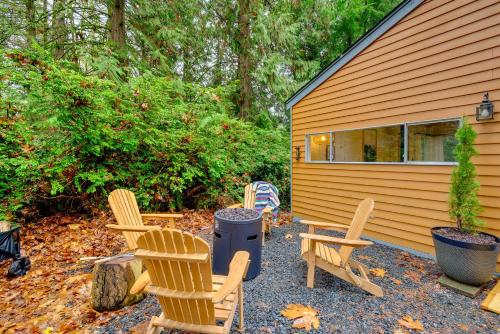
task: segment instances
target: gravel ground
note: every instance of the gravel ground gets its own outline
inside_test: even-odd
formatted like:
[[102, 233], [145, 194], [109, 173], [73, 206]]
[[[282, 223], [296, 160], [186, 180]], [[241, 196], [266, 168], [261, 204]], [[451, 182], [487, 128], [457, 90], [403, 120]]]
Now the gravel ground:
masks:
[[[424, 333], [500, 333], [500, 316], [480, 309], [479, 304], [485, 297], [485, 292], [473, 299], [455, 293], [439, 286], [436, 282], [440, 274], [439, 269], [433, 261], [417, 257], [402, 251], [381, 245], [372, 246], [355, 252], [354, 256], [371, 268], [383, 268], [388, 272], [383, 278], [373, 277], [374, 282], [382, 286], [385, 294], [383, 298], [374, 297], [351, 285], [319, 269], [316, 269], [315, 289], [306, 289], [306, 263], [299, 257], [300, 241], [298, 234], [307, 229], [298, 223], [273, 229], [273, 234], [263, 249], [262, 272], [256, 279], [244, 283], [246, 333], [297, 333], [301, 331], [290, 327], [293, 322], [281, 316], [279, 312], [292, 302], [311, 306], [319, 310], [320, 327], [317, 333], [405, 333], [397, 321], [407, 314], [423, 323], [425, 329]], [[118, 317], [99, 330], [100, 333], [126, 332], [132, 327], [161, 312], [158, 304], [153, 296], [148, 296], [144, 301], [132, 307], [132, 311], [124, 316]], [[233, 323], [233, 333], [237, 333], [237, 316]]]

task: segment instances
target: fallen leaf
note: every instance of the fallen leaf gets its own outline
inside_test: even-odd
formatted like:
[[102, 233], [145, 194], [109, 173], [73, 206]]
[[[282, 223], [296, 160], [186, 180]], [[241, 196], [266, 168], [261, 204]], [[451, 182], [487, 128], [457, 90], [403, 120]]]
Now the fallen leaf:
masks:
[[402, 281], [393, 277], [389, 277], [393, 283], [397, 285], [401, 285], [402, 283]]
[[362, 255], [358, 256], [359, 259], [364, 260], [366, 261], [372, 259], [368, 256], [364, 255]]
[[463, 331], [467, 332], [469, 331], [469, 327], [467, 325], [460, 323], [456, 325], [458, 326], [457, 327]]
[[423, 331], [424, 329], [423, 324], [418, 320], [414, 320], [411, 316], [407, 315], [402, 318], [403, 319], [398, 320], [398, 323], [402, 326], [408, 329], [410, 329], [418, 331]]
[[370, 268], [370, 273], [377, 277], [379, 277], [383, 278], [385, 276], [386, 272], [384, 269], [380, 268], [372, 268], [371, 270]]
[[146, 320], [136, 325], [129, 329], [129, 333], [132, 334], [139, 334], [146, 333], [146, 332], [149, 322], [150, 321]]
[[420, 283], [421, 279], [421, 274], [417, 272], [413, 271], [407, 271], [403, 274], [411, 280], [416, 283]]
[[281, 311], [282, 315], [289, 319], [294, 320], [292, 327], [295, 328], [303, 328], [307, 331], [313, 328], [318, 329], [320, 324], [319, 319], [315, 316], [320, 312], [310, 306], [305, 306], [301, 304], [289, 304], [286, 309]]
[[293, 237], [293, 235], [291, 234], [286, 234], [285, 237], [285, 239], [292, 239]]
[[408, 334], [408, 332], [400, 328], [398, 328], [392, 333], [395, 334]]
[[292, 325], [292, 328], [299, 328], [297, 329], [303, 328], [307, 331], [311, 330], [312, 328], [317, 329], [319, 328], [319, 319], [316, 317], [309, 316], [306, 316], [295, 319]]
[[80, 224], [70, 224], [68, 225], [71, 230], [76, 230], [80, 229]]
[[53, 331], [53, 327], [48, 327], [42, 331], [42, 334], [51, 334]]

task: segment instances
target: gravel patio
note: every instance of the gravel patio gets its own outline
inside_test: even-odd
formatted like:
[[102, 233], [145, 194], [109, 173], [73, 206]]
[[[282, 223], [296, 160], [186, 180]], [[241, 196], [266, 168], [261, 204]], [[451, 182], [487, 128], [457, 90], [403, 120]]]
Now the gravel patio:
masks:
[[[432, 260], [421, 258], [387, 246], [378, 245], [355, 251], [354, 256], [371, 268], [382, 268], [387, 271], [384, 277], [373, 277], [374, 282], [382, 286], [385, 294], [383, 298], [374, 297], [318, 269], [316, 271], [316, 284], [314, 289], [306, 289], [306, 264], [299, 256], [300, 240], [299, 233], [306, 231], [306, 227], [296, 223], [273, 229], [273, 234], [263, 249], [262, 273], [253, 280], [244, 283], [246, 333], [297, 333], [301, 330], [291, 328], [292, 322], [280, 315], [280, 311], [285, 308], [287, 304], [298, 303], [311, 306], [319, 310], [320, 328], [315, 333], [407, 333], [412, 332], [400, 326], [397, 321], [407, 315], [422, 322], [425, 328], [424, 333], [500, 333], [500, 316], [481, 310], [479, 304], [485, 297], [484, 291], [474, 300], [441, 287], [436, 281], [440, 274], [439, 269]], [[133, 310], [125, 316], [117, 317], [98, 330], [99, 333], [125, 333], [138, 324], [161, 312], [154, 296], [148, 296], [143, 302], [132, 306]], [[237, 316], [233, 324], [233, 332], [237, 333]], [[201, 235], [211, 242], [211, 235]], [[491, 282], [487, 289], [493, 287]]]

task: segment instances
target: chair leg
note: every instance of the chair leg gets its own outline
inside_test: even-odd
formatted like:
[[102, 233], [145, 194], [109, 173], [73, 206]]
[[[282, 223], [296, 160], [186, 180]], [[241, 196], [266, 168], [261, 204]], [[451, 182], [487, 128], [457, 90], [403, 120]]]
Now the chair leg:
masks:
[[169, 217], [168, 220], [168, 227], [172, 229], [175, 229], [176, 228], [175, 223], [175, 219], [173, 217]]
[[316, 244], [313, 240], [309, 240], [311, 248], [309, 248], [308, 255], [308, 259], [307, 263], [308, 267], [307, 278], [307, 287], [309, 288], [313, 288], [314, 286], [315, 272], [315, 261], [316, 257], [315, 250]]
[[264, 218], [262, 220], [262, 246], [266, 245], [265, 244], [266, 228], [266, 222]]
[[244, 332], [244, 317], [243, 292], [243, 285], [241, 282], [238, 287], [239, 311], [239, 330], [241, 333]]
[[153, 316], [150, 321], [148, 325], [147, 329], [145, 333], [148, 334], [154, 334], [159, 333], [158, 331], [158, 327], [154, 326], [153, 323], [158, 318], [155, 316]]

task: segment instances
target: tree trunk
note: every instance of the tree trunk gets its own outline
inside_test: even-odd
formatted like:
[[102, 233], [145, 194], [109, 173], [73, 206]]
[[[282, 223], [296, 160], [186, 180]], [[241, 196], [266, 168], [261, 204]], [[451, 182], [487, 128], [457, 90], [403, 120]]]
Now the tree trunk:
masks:
[[33, 0], [27, 0], [25, 1], [26, 5], [26, 9], [27, 31], [27, 36], [26, 41], [28, 46], [36, 40], [36, 14], [35, 1]]
[[48, 33], [49, 35], [49, 19], [48, 4], [48, 0], [44, 0], [43, 3], [43, 42], [44, 46], [46, 46], [48, 42], [49, 38]]
[[250, 115], [252, 96], [252, 91], [250, 71], [252, 66], [251, 55], [250, 24], [250, 0], [238, 0], [239, 7], [238, 12], [238, 34], [237, 38], [238, 46], [238, 75], [240, 94], [238, 103], [239, 109], [239, 116], [244, 119], [247, 119]]
[[109, 0], [108, 8], [109, 20], [110, 40], [113, 42], [114, 46], [120, 49], [124, 48], [126, 43], [125, 16], [125, 0]]
[[103, 262], [96, 263], [93, 272], [93, 278], [91, 296], [92, 294], [92, 307], [99, 312], [105, 311], [114, 310], [136, 303], [144, 298], [144, 294], [130, 294], [130, 289], [142, 272], [142, 261], [130, 255], [126, 256], [120, 256], [111, 258]]
[[53, 5], [52, 24], [54, 36], [55, 43], [55, 47], [54, 54], [57, 59], [59, 59], [63, 57], [65, 53], [65, 45], [67, 38], [67, 34], [65, 24], [65, 15], [64, 0], [54, 0]]

